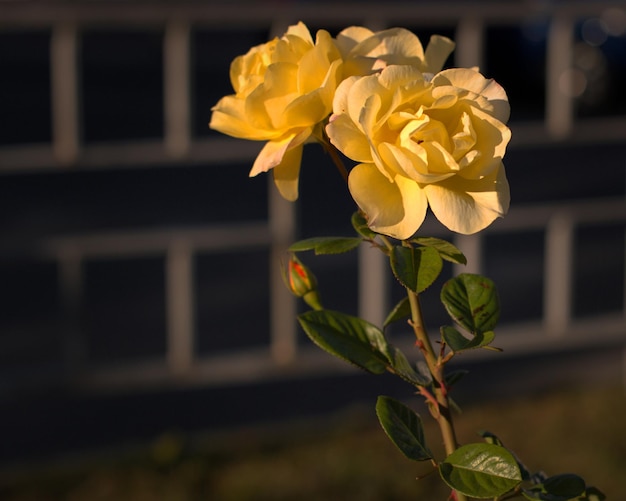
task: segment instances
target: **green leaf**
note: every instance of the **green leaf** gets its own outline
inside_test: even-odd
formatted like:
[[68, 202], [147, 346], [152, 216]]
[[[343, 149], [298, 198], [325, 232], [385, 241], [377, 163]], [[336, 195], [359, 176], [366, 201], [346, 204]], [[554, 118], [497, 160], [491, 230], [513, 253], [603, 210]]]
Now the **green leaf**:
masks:
[[441, 332], [442, 338], [452, 351], [456, 353], [471, 349], [484, 348], [500, 351], [500, 349], [489, 346], [489, 345], [495, 338], [495, 334], [493, 331], [481, 332], [477, 332], [471, 339], [466, 337], [452, 326], [442, 326], [440, 330]]
[[386, 327], [392, 323], [404, 319], [411, 317], [411, 308], [409, 298], [405, 297], [401, 300], [400, 300], [389, 314], [385, 320], [383, 326]]
[[606, 496], [600, 490], [594, 487], [587, 487], [585, 494], [581, 497], [581, 501], [606, 501]]
[[419, 386], [428, 386], [432, 381], [432, 377], [429, 371], [416, 371], [412, 366], [402, 351], [395, 347], [389, 345], [387, 355], [390, 364], [395, 374], [411, 384]]
[[416, 237], [409, 240], [412, 242], [427, 247], [431, 247], [437, 250], [442, 258], [443, 259], [456, 264], [467, 264], [467, 260], [463, 253], [455, 246], [451, 243], [442, 239], [431, 237]]
[[448, 281], [442, 286], [441, 300], [449, 314], [457, 323], [473, 334], [486, 333], [493, 330], [496, 326], [500, 311], [498, 295], [495, 285], [490, 279], [479, 275], [469, 274], [462, 274]]
[[401, 246], [395, 246], [391, 252], [390, 259], [393, 272], [397, 279], [406, 287], [410, 290], [416, 293], [421, 293], [431, 285], [438, 277], [443, 267], [442, 258], [435, 249], [428, 247], [413, 248]]
[[312, 341], [322, 349], [371, 373], [378, 374], [384, 373], [388, 365], [387, 353], [389, 348], [382, 332], [375, 326], [359, 318], [329, 310], [321, 310], [319, 311], [309, 311], [298, 316], [298, 320], [305, 332]]
[[316, 255], [329, 254], [337, 254], [347, 252], [353, 250], [362, 242], [362, 238], [358, 237], [314, 237], [296, 242], [290, 246], [288, 250], [294, 252], [313, 250]]
[[[478, 433], [487, 443], [494, 444], [499, 446], [504, 447], [504, 445], [497, 435], [485, 430], [483, 430]], [[526, 466], [521, 462], [513, 452], [509, 450], [516, 460], [523, 480], [530, 480], [532, 476], [530, 472]], [[538, 482], [543, 480], [542, 477]], [[541, 473], [537, 475], [543, 475]]]
[[383, 429], [390, 439], [407, 458], [417, 461], [422, 461], [432, 459], [433, 455], [426, 445], [425, 441], [423, 428], [420, 416], [408, 407], [393, 398], [385, 396], [379, 396], [377, 400], [376, 411], [379, 420]]
[[439, 466], [440, 475], [450, 487], [468, 496], [479, 498], [495, 498], [515, 488], [521, 481], [521, 474], [516, 460], [508, 450], [500, 446], [486, 443], [463, 445], [446, 458]]
[[546, 491], [554, 496], [560, 496], [567, 499], [570, 499], [584, 494], [586, 486], [585, 481], [577, 475], [571, 474], [559, 474], [548, 478], [544, 481], [543, 485]]
[[372, 230], [368, 227], [367, 222], [364, 216], [360, 211], [357, 211], [352, 214], [351, 221], [352, 225], [359, 234], [365, 238], [370, 239], [374, 239], [378, 234]]
[[455, 328], [451, 326], [443, 326], [439, 329], [443, 340], [453, 352], [457, 352], [462, 351], [465, 347], [471, 340], [466, 337]]
[[543, 483], [528, 489], [523, 489], [523, 494], [527, 499], [545, 501], [569, 501], [573, 499], [580, 499], [580, 496], [585, 496], [586, 486], [584, 480], [579, 476], [572, 474], [560, 474], [545, 479]]
[[457, 369], [449, 372], [444, 375], [444, 381], [447, 388], [451, 388], [466, 375], [470, 372], [464, 369]]

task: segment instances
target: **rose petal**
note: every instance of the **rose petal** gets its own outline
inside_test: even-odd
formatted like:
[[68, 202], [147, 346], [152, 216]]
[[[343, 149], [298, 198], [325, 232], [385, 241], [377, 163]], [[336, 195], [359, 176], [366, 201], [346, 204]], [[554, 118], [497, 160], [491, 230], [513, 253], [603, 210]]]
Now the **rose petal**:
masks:
[[505, 124], [508, 120], [510, 115], [510, 107], [506, 93], [502, 87], [494, 79], [487, 79], [478, 72], [472, 69], [457, 68], [442, 71], [435, 76], [432, 81], [433, 85], [437, 86], [446, 85], [451, 85], [455, 87], [468, 90], [486, 98], [493, 108], [491, 114]]
[[326, 127], [326, 131], [332, 144], [354, 161], [361, 162], [372, 162], [372, 157], [369, 143], [367, 139], [351, 120], [345, 115], [334, 116]]
[[281, 163], [274, 167], [273, 172], [275, 184], [282, 197], [289, 201], [295, 201], [298, 197], [298, 184], [303, 148], [302, 144], [286, 151], [282, 159]]
[[490, 175], [480, 180], [471, 181], [456, 176], [440, 183], [428, 185], [424, 187], [430, 208], [439, 221], [451, 230], [463, 234], [473, 234], [487, 227], [498, 217], [502, 217], [508, 210], [510, 199], [509, 185], [505, 173], [504, 166], [502, 165]]
[[438, 73], [442, 68], [449, 56], [454, 50], [455, 46], [454, 42], [448, 38], [438, 35], [432, 35], [428, 45], [426, 48], [424, 56], [425, 62], [425, 66], [424, 71], [433, 74]]
[[266, 172], [282, 163], [287, 151], [303, 144], [308, 138], [312, 131], [310, 127], [302, 130], [297, 134], [292, 134], [284, 138], [266, 143], [257, 157], [249, 174], [251, 178], [262, 172]]
[[336, 38], [336, 44], [344, 58], [348, 57], [348, 54], [357, 44], [373, 35], [375, 33], [367, 28], [358, 26], [352, 26], [341, 31]]
[[233, 137], [255, 140], [267, 140], [275, 138], [279, 135], [276, 131], [253, 126], [249, 121], [245, 113], [245, 102], [236, 98], [233, 94], [222, 98], [212, 109], [213, 113], [208, 127]]
[[366, 214], [369, 227], [375, 231], [401, 240], [406, 239], [413, 235], [422, 223], [425, 217], [427, 208], [427, 200], [425, 195], [418, 184], [402, 176], [395, 176], [395, 182], [390, 182], [379, 170], [374, 164], [361, 163], [351, 170], [348, 181], [350, 191], [357, 204]]

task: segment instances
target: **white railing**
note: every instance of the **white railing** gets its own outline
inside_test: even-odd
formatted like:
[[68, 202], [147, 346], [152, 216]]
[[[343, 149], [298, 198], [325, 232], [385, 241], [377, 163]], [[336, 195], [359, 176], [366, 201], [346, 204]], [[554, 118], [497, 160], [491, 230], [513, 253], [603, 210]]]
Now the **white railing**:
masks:
[[[128, 385], [152, 382], [222, 384], [230, 382], [342, 369], [323, 353], [320, 357], [317, 349], [297, 348], [292, 296], [287, 295], [290, 302], [286, 306], [275, 292], [272, 298], [273, 319], [282, 323], [274, 324], [271, 342], [267, 348], [240, 351], [218, 356], [198, 357], [194, 352], [194, 306], [193, 263], [196, 255], [205, 251], [219, 252], [268, 247], [275, 244], [269, 226], [264, 222], [222, 228], [217, 226], [127, 233], [104, 233], [52, 239], [43, 243], [39, 256], [58, 260], [61, 271], [60, 282], [67, 305], [79, 304], [83, 283], [82, 264], [90, 260], [106, 258], [161, 255], [165, 257], [168, 351], [163, 359], [87, 371], [81, 381]], [[610, 342], [626, 342], [626, 309], [587, 319], [572, 319], [573, 233], [578, 225], [626, 224], [626, 200], [619, 198], [573, 203], [514, 208], [507, 217], [482, 234], [457, 238], [457, 243], [465, 252], [472, 266], [469, 271], [480, 272], [481, 241], [485, 235], [545, 230], [544, 277], [544, 315], [541, 323], [504, 325], [498, 330], [498, 345], [506, 348], [510, 355], [557, 346], [561, 349]], [[386, 282], [388, 276], [385, 260], [365, 246], [360, 251], [361, 276], [373, 282], [360, 288], [360, 309], [363, 316], [380, 323], [387, 310]], [[70, 331], [66, 340], [69, 354], [68, 364], [84, 368], [81, 333]], [[438, 232], [433, 224], [426, 224], [424, 231]], [[287, 291], [280, 282], [278, 292]], [[70, 316], [78, 313], [69, 309]]]
[[[0, 172], [78, 168], [84, 169], [167, 164], [176, 161], [214, 165], [252, 161], [259, 145], [227, 139], [199, 139], [192, 136], [190, 122], [192, 99], [190, 92], [190, 33], [194, 28], [228, 27], [268, 28], [276, 34], [298, 19], [335, 28], [358, 23], [379, 29], [399, 21], [414, 26], [448, 25], [456, 28], [456, 66], [471, 66], [483, 63], [486, 26], [521, 23], [531, 15], [542, 14], [552, 20], [547, 35], [545, 120], [538, 122], [512, 125], [514, 136], [511, 149], [561, 141], [584, 142], [626, 140], [626, 116], [580, 121], [575, 120], [573, 98], [557, 85], [571, 64], [574, 25], [577, 19], [599, 15], [606, 8], [623, 6], [621, 2], [576, 2], [545, 4], [538, 13], [522, 3], [495, 2], [439, 3], [426, 6], [387, 2], [344, 5], [338, 2], [320, 5], [303, 3], [274, 6], [260, 2], [242, 5], [232, 2], [216, 8], [194, 2], [156, 3], [148, 8], [132, 3], [82, 2], [0, 3], [0, 28], [23, 29], [41, 27], [52, 29], [50, 52], [52, 111], [52, 144], [0, 147]], [[110, 383], [198, 382], [217, 384], [329, 369], [338, 371], [340, 366], [313, 351], [298, 349], [295, 323], [296, 303], [280, 281], [279, 257], [296, 236], [294, 206], [283, 201], [270, 186], [268, 221], [236, 226], [102, 234], [59, 238], [41, 243], [41, 255], [52, 256], [59, 262], [61, 288], [69, 316], [76, 315], [83, 284], [82, 266], [87, 258], [161, 254], [166, 256], [167, 354], [163, 359], [87, 373], [82, 381]], [[93, 25], [163, 27], [164, 138], [152, 141], [81, 145], [78, 55], [81, 30]], [[194, 354], [194, 318], [193, 259], [197, 251], [265, 247], [270, 248], [271, 344], [266, 348], [200, 359]], [[525, 328], [524, 342], [516, 336], [501, 336], [518, 351], [531, 348], [533, 340], [546, 345], [568, 333], [566, 342], [572, 345], [585, 341], [574, 332], [586, 328], [585, 322], [572, 323], [572, 236], [578, 224], [626, 223], [626, 201], [622, 198], [572, 204], [512, 208], [510, 214], [487, 232], [512, 232], [545, 229], [544, 276], [544, 315], [541, 325], [504, 327], [504, 331]], [[369, 272], [360, 276], [360, 309], [364, 317], [379, 322], [386, 312], [384, 263], [380, 257], [362, 248], [358, 265]], [[594, 339], [621, 340], [626, 332], [626, 307], [609, 318], [593, 319], [599, 331]], [[81, 368], [85, 356], [80, 331], [67, 329], [67, 363]], [[482, 236], [457, 238], [472, 266], [468, 271], [480, 271]]]

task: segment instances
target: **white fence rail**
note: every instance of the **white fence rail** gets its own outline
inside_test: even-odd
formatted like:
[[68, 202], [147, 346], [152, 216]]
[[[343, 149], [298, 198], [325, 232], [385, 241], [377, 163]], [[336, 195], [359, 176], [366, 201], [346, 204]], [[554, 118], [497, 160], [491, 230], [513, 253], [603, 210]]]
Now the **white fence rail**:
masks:
[[[61, 285], [67, 305], [79, 304], [83, 284], [82, 263], [92, 259], [160, 255], [165, 256], [168, 348], [164, 359], [88, 371], [83, 376], [83, 382], [128, 385], [135, 383], [184, 383], [223, 384], [298, 374], [342, 369], [324, 354], [318, 357], [317, 349], [297, 348], [294, 301], [287, 292], [287, 304], [282, 296], [286, 290], [278, 277], [271, 289], [272, 319], [273, 323], [271, 344], [266, 348], [233, 352], [226, 355], [198, 357], [194, 352], [194, 317], [195, 291], [192, 277], [194, 257], [202, 251], [230, 251], [273, 246], [276, 253], [282, 248], [272, 236], [268, 223], [262, 222], [248, 225], [89, 235], [54, 239], [44, 243], [40, 256], [57, 259], [61, 267]], [[619, 198], [574, 203], [514, 208], [506, 218], [487, 231], [486, 235], [545, 229], [544, 278], [543, 286], [544, 312], [542, 323], [504, 324], [499, 330], [498, 343], [512, 355], [558, 346], [562, 349], [609, 342], [626, 342], [626, 309], [587, 319], [572, 319], [573, 233], [578, 225], [607, 225], [626, 222], [626, 200]], [[384, 282], [387, 278], [384, 259], [364, 246], [360, 260], [361, 276], [373, 281], [372, 286], [360, 287], [360, 309], [363, 316], [379, 323], [386, 312], [387, 301]], [[81, 332], [68, 332], [68, 353], [73, 354], [66, 362], [79, 368], [84, 366]], [[457, 244], [462, 247], [471, 262], [480, 262], [482, 234], [458, 239]], [[475, 265], [471, 271], [480, 272], [480, 265]], [[382, 272], [372, 273], [377, 267]], [[70, 309], [70, 315], [78, 314]]]
[[[192, 98], [190, 91], [190, 33], [196, 27], [270, 27], [273, 33], [298, 20], [325, 25], [332, 29], [358, 23], [378, 29], [401, 22], [416, 26], [448, 25], [456, 29], [456, 65], [465, 66], [480, 65], [484, 60], [486, 26], [515, 25], [538, 13], [551, 20], [547, 35], [545, 120], [537, 122], [513, 125], [514, 136], [512, 148], [529, 147], [565, 140], [573, 143], [626, 140], [626, 116], [576, 121], [573, 97], [562, 89], [571, 61], [574, 25], [578, 19], [600, 15], [606, 8], [623, 8], [623, 2], [592, 2], [545, 3], [540, 13], [520, 2], [468, 2], [427, 4], [369, 2], [357, 5], [334, 2], [320, 6], [313, 3], [266, 4], [262, 2], [221, 4], [219, 8], [196, 2], [156, 2], [148, 8], [135, 3], [80, 2], [0, 3], [0, 29], [50, 28], [52, 32], [50, 51], [52, 108], [52, 144], [0, 147], [0, 172], [6, 173], [55, 169], [158, 165], [176, 162], [218, 164], [252, 160], [259, 145], [226, 139], [194, 139], [190, 125]], [[281, 284], [278, 258], [295, 237], [294, 207], [284, 201], [270, 188], [268, 221], [232, 226], [74, 236], [44, 241], [39, 249], [59, 263], [60, 285], [71, 325], [80, 303], [84, 260], [96, 257], [166, 255], [167, 355], [162, 359], [84, 374], [82, 381], [110, 384], [199, 382], [220, 384], [329, 369], [338, 370], [340, 366], [313, 351], [297, 349], [294, 300]], [[164, 138], [152, 141], [87, 145], [80, 143], [80, 91], [78, 58], [81, 30], [91, 26], [163, 27]], [[271, 343], [265, 348], [200, 359], [194, 354], [194, 317], [193, 258], [200, 250], [216, 250], [218, 245], [225, 249], [266, 247], [270, 249]], [[530, 349], [535, 341], [547, 346], [557, 338], [573, 346], [586, 340], [582, 333], [589, 325], [572, 318], [572, 266], [574, 251], [572, 237], [577, 225], [626, 223], [626, 200], [622, 198], [547, 206], [513, 207], [507, 217], [485, 233], [512, 233], [530, 230], [545, 230], [543, 323], [530, 326], [504, 326], [504, 330], [526, 329], [522, 342], [518, 336], [501, 336], [517, 350]], [[359, 266], [369, 272], [360, 276], [363, 281], [359, 303], [363, 316], [378, 322], [385, 313], [385, 274], [381, 258], [362, 249]], [[597, 339], [624, 341], [626, 331], [626, 304], [620, 312], [594, 321]], [[67, 363], [80, 368], [85, 357], [80, 331], [67, 329]], [[457, 242], [469, 257], [471, 271], [480, 271], [482, 236], [459, 237]]]

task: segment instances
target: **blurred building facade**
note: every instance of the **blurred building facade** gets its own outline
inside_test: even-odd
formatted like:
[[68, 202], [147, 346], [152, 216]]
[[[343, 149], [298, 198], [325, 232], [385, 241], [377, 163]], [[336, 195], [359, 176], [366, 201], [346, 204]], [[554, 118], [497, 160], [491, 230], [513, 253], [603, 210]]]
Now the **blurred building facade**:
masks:
[[[264, 176], [248, 180], [247, 173], [260, 145], [229, 139], [207, 129], [213, 103], [231, 91], [228, 76], [229, 61], [302, 19], [313, 31], [322, 27], [334, 34], [352, 23], [376, 29], [401, 25], [415, 31], [425, 43], [431, 34], [446, 34], [457, 42], [453, 65], [478, 67], [506, 87], [511, 102], [513, 139], [505, 161], [512, 191], [511, 213], [481, 235], [454, 239], [469, 258], [468, 270], [486, 273], [499, 285], [503, 309], [499, 343], [510, 356], [535, 350], [565, 350], [607, 346], [622, 349], [626, 338], [626, 97], [626, 9], [621, 2], [342, 2], [50, 1], [0, 3], [0, 230], [3, 236], [0, 246], [0, 394], [51, 386], [126, 388], [133, 385], [219, 385], [343, 370], [340, 365], [312, 348], [295, 326], [296, 303], [280, 282], [279, 263], [286, 247], [297, 238], [349, 232], [350, 200], [320, 202], [315, 193], [323, 186], [342, 187], [334, 172], [315, 168], [326, 161], [313, 145], [305, 157], [301, 200], [295, 205], [281, 201]], [[364, 248], [358, 254], [311, 261], [332, 307], [381, 321], [398, 292], [385, 277], [384, 262]], [[427, 321], [437, 326], [442, 313], [434, 300]], [[447, 234], [431, 220], [424, 231], [439, 237]]]

